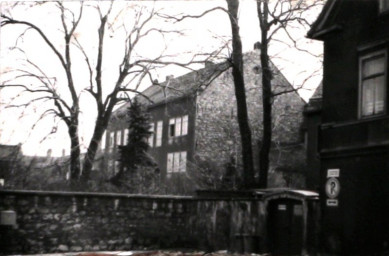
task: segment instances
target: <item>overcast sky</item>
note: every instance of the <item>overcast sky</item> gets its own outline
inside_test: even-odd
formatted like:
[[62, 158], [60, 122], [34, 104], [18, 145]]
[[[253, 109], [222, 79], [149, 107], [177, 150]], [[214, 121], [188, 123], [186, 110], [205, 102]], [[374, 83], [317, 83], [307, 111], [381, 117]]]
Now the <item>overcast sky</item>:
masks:
[[[9, 104], [9, 99], [15, 94], [8, 90], [0, 94], [1, 104], [0, 129], [0, 143], [11, 144], [23, 143], [23, 153], [30, 155], [45, 155], [48, 149], [53, 149], [53, 155], [61, 155], [64, 148], [69, 154], [69, 142], [65, 125], [60, 125], [56, 134], [49, 137], [42, 143], [40, 142], [44, 136], [50, 132], [52, 125], [52, 118], [40, 123], [32, 131], [31, 127], [44, 106], [39, 105], [25, 111], [6, 109]], [[157, 35], [145, 41], [139, 51], [139, 55], [149, 55], [158, 54], [166, 45], [168, 53], [173, 53], [183, 56], [182, 52], [210, 52], [219, 47], [223, 40], [230, 38], [230, 27], [229, 20], [226, 14], [222, 12], [216, 12], [199, 19], [186, 21], [174, 26], [166, 25], [170, 29], [184, 31], [185, 36], [171, 36], [164, 39]], [[292, 49], [282, 44], [274, 44], [270, 49], [273, 61], [293, 85], [299, 86], [304, 79], [316, 70], [320, 70], [321, 64], [321, 59]], [[59, 49], [64, 49], [60, 42], [61, 32], [57, 29], [60, 24], [54, 8], [40, 7], [31, 8], [27, 4], [10, 11], [15, 19], [27, 19], [43, 28], [54, 42], [58, 43]], [[50, 74], [57, 75], [58, 63], [39, 38], [32, 32], [27, 32], [24, 39], [18, 41], [18, 46], [24, 49], [29, 58], [43, 67]], [[240, 16], [240, 29], [244, 52], [252, 50], [255, 42], [259, 40], [259, 29], [254, 0], [241, 1]], [[0, 36], [0, 67], [1, 73], [20, 64], [20, 59], [24, 58], [22, 52], [8, 50], [15, 44], [17, 36], [24, 31], [23, 27], [18, 28], [9, 26], [2, 29]], [[157, 1], [157, 9], [163, 8], [165, 13], [173, 14], [184, 13], [198, 14], [215, 6], [226, 6], [225, 1]], [[95, 46], [93, 43], [88, 44], [88, 40], [93, 42], [96, 37], [94, 29], [97, 25], [95, 17], [96, 12], [86, 11], [77, 31], [80, 41], [84, 40], [92, 53]], [[84, 109], [81, 118], [80, 134], [84, 134], [83, 139], [84, 146], [88, 144], [88, 134], [94, 121], [94, 109], [87, 96], [81, 96]], [[120, 54], [114, 49], [119, 49], [121, 44], [120, 36], [114, 36], [109, 41], [109, 56], [106, 60], [104, 72], [114, 74], [115, 70], [109, 68], [120, 61]], [[313, 42], [305, 38], [307, 31], [296, 28], [293, 32], [305, 47], [315, 54], [320, 54], [323, 46], [318, 42]], [[319, 72], [314, 78], [310, 79], [305, 86], [306, 90], [299, 90], [300, 95], [307, 101], [322, 78]], [[155, 73], [155, 77], [160, 81], [164, 81], [166, 76], [172, 74], [176, 77], [189, 71], [170, 66]], [[85, 78], [86, 69], [78, 63], [74, 63], [76, 69], [80, 71], [78, 77], [80, 85]], [[140, 3], [150, 6], [151, 2], [143, 1], [139, 2], [135, 1], [128, 2], [120, 1], [117, 5], [131, 4], [135, 5]], [[317, 9], [310, 14], [311, 21], [315, 19], [320, 10]], [[7, 13], [7, 2], [1, 2], [3, 12]], [[281, 35], [277, 38], [282, 40], [285, 35]], [[74, 5], [79, 4], [75, 0]], [[19, 117], [23, 114], [23, 118]]]

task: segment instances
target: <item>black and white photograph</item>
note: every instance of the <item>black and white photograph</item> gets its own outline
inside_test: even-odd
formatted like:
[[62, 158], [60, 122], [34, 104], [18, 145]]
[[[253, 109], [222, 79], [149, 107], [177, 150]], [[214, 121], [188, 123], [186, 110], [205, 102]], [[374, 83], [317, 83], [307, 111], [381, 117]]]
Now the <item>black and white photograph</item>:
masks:
[[0, 0], [0, 255], [90, 256], [276, 256], [389, 255], [389, 62], [389, 0], [44, 0]]

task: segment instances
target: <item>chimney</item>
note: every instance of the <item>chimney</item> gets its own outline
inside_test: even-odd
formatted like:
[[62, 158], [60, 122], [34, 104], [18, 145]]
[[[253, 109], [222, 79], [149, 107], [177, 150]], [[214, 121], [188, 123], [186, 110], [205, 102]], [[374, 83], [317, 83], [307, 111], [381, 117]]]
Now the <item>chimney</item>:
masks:
[[166, 82], [167, 82], [175, 77], [173, 76], [175, 75], [169, 75], [167, 76], [166, 77]]
[[256, 42], [255, 44], [254, 42], [254, 50], [259, 50], [260, 52], [261, 47], [261, 43], [260, 42]]
[[205, 61], [204, 67], [207, 69], [213, 66], [215, 64], [211, 61], [207, 60], [208, 61]]
[[51, 157], [52, 153], [52, 149], [48, 149], [47, 152], [47, 157]]

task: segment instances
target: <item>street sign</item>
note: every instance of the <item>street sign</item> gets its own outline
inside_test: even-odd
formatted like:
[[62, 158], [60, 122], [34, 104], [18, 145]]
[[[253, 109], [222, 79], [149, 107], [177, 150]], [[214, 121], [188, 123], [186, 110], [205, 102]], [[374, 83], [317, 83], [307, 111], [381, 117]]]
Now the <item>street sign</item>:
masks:
[[340, 173], [340, 170], [338, 169], [328, 169], [327, 172], [327, 178], [334, 177], [339, 177]]
[[340, 190], [340, 184], [338, 179], [333, 177], [328, 179], [325, 185], [325, 191], [328, 198], [332, 199], [336, 198], [339, 194]]
[[327, 199], [327, 206], [338, 206], [338, 200], [336, 199]]

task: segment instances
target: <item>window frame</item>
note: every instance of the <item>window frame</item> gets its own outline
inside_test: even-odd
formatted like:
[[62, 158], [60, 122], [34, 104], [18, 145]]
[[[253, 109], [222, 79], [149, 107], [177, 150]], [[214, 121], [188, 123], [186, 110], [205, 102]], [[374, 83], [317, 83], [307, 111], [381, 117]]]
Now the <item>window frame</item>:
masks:
[[155, 129], [155, 123], [153, 122], [148, 125], [150, 125], [149, 129], [149, 133], [150, 131], [151, 133], [148, 138], [147, 141], [150, 148], [153, 148], [154, 146]]
[[109, 152], [113, 152], [115, 147], [116, 147], [115, 142], [116, 137], [115, 132], [116, 131], [112, 131], [109, 133], [109, 137], [108, 144], [109, 144], [108, 149]]
[[121, 146], [122, 144], [122, 132], [121, 130], [117, 130], [116, 133], [116, 139], [117, 143], [116, 144], [117, 146]]
[[124, 128], [123, 135], [123, 145], [127, 145], [127, 142], [129, 133], [129, 129], [127, 127], [125, 130]]
[[175, 122], [176, 118], [170, 118], [169, 121], [169, 127], [168, 132], [169, 138], [173, 138], [177, 136], [176, 135], [175, 133], [176, 127]]
[[183, 115], [181, 116], [173, 117], [169, 119], [169, 126], [168, 132], [169, 138], [173, 138], [182, 137], [188, 135], [189, 123], [189, 116], [187, 115]]
[[[379, 50], [360, 55], [359, 59], [358, 68], [358, 84], [359, 82], [358, 91], [359, 89], [358, 96], [358, 119], [367, 119], [379, 117], [387, 114], [388, 96], [387, 97], [388, 89], [388, 83], [387, 79], [388, 75], [387, 69], [388, 65], [388, 55], [386, 49]], [[363, 82], [368, 79], [363, 77], [363, 63], [365, 60], [380, 56], [380, 55], [384, 55], [384, 70], [383, 75], [384, 83], [383, 87], [384, 93], [383, 112], [379, 113], [375, 113], [368, 115], [363, 115]], [[377, 77], [379, 75], [374, 75]]]
[[161, 121], [157, 121], [156, 134], [156, 139], [155, 146], [158, 147], [162, 146], [163, 129], [163, 121], [159, 120]]
[[168, 177], [173, 173], [185, 173], [187, 170], [187, 151], [174, 151], [176, 152], [171, 152], [167, 153], [167, 165], [166, 172], [168, 176]]

